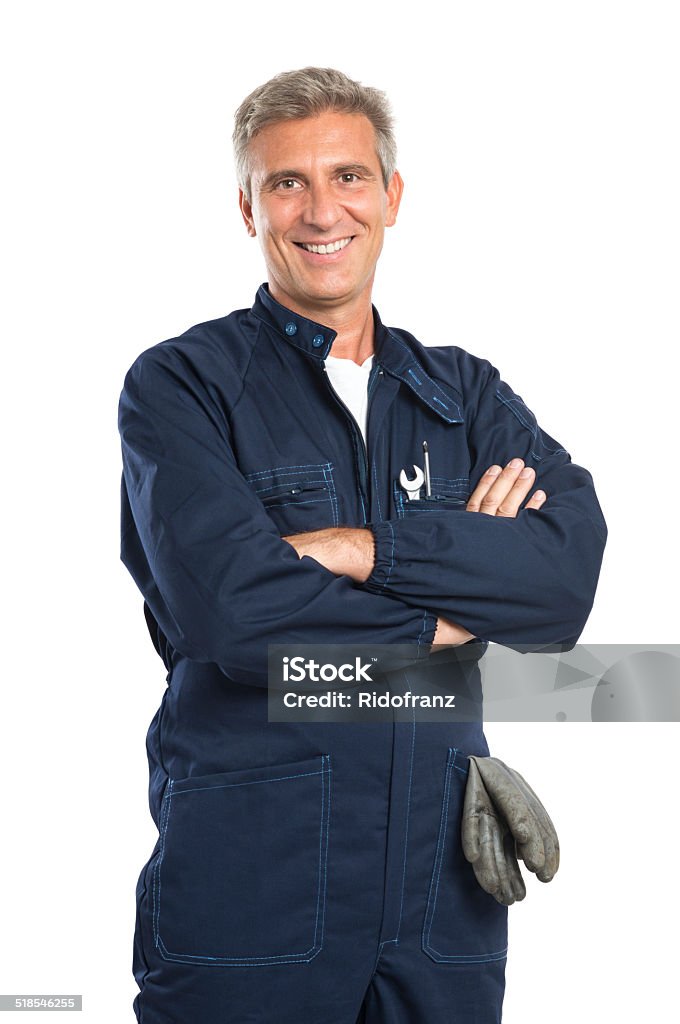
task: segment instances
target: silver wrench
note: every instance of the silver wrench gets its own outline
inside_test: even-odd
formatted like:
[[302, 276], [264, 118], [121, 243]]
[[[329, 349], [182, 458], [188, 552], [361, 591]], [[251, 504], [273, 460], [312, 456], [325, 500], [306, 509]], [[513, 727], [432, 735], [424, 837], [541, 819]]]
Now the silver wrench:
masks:
[[425, 480], [425, 475], [421, 469], [414, 464], [413, 468], [415, 475], [412, 479], [408, 478], [405, 470], [402, 470], [399, 479], [400, 486], [407, 493], [409, 501], [420, 500], [420, 491]]

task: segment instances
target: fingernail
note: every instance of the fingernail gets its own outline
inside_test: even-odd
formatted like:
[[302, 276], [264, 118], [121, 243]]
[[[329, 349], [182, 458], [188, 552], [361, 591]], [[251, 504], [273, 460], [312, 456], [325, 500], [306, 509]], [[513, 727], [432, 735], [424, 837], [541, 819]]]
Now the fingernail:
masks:
[[519, 473], [520, 478], [527, 478], [533, 475], [534, 470], [530, 467], [526, 467]]
[[502, 471], [500, 466], [495, 466], [490, 467], [487, 471], [487, 475], [494, 477], [499, 475]]
[[539, 490], [535, 492], [534, 497], [535, 498], [539, 500], [544, 500], [546, 497], [545, 491]]
[[523, 461], [518, 458], [513, 458], [508, 465], [508, 468], [516, 469], [521, 467], [523, 465]]

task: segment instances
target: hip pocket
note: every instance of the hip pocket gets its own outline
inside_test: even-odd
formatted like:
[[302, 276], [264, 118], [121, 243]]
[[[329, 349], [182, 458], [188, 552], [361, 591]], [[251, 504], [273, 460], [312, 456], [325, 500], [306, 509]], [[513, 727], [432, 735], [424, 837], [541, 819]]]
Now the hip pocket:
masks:
[[153, 890], [154, 942], [162, 957], [176, 962], [222, 966], [252, 966], [311, 960], [323, 947], [331, 771], [329, 754], [309, 759], [281, 765], [168, 781], [160, 822], [160, 853], [154, 869]]
[[463, 804], [468, 772], [468, 758], [459, 751], [449, 748], [447, 760], [439, 832], [422, 935], [422, 949], [435, 962], [478, 963], [504, 959], [507, 952], [507, 909], [482, 889], [463, 853], [460, 831]]

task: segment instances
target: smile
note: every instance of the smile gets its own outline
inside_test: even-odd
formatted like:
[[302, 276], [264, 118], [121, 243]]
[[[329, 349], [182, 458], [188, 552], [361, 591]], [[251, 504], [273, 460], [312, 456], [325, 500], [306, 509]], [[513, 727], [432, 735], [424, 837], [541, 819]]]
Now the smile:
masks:
[[324, 244], [298, 242], [294, 243], [309, 252], [320, 254], [328, 254], [337, 252], [346, 247], [352, 240], [352, 236]]

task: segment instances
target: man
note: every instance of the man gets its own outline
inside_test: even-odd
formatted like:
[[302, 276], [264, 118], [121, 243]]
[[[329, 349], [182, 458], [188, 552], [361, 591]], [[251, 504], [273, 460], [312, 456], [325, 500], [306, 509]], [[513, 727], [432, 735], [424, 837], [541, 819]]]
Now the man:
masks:
[[[489, 641], [536, 648], [576, 643], [592, 604], [607, 532], [588, 473], [571, 461], [489, 363], [450, 345], [426, 348], [407, 332], [384, 327], [370, 299], [385, 228], [395, 223], [402, 193], [385, 96], [329, 69], [310, 68], [277, 76], [247, 98], [237, 112], [234, 138], [243, 217], [249, 234], [259, 239], [269, 274], [252, 307], [190, 329], [142, 353], [127, 374], [119, 411], [124, 463], [122, 557], [144, 595], [148, 628], [168, 670], [169, 686], [149, 731], [150, 801], [160, 840], [139, 878], [134, 970], [141, 990], [134, 1007], [143, 1024], [379, 1024], [500, 1021], [508, 912], [479, 886], [461, 851], [459, 832], [469, 755], [489, 755], [480, 724], [267, 722], [267, 647], [278, 642], [414, 644], [426, 666], [432, 644], [466, 644], [478, 659]], [[399, 480], [422, 462], [426, 440], [431, 472], [426, 485], [406, 493]]]

